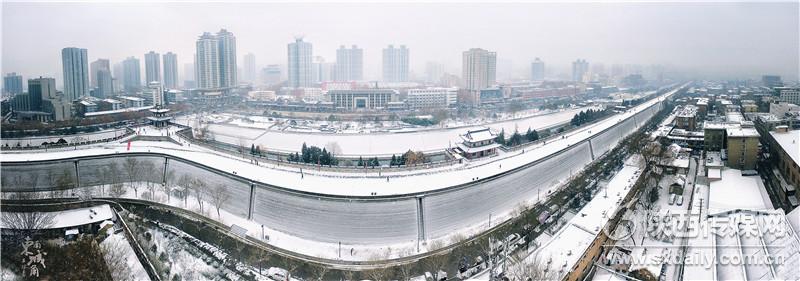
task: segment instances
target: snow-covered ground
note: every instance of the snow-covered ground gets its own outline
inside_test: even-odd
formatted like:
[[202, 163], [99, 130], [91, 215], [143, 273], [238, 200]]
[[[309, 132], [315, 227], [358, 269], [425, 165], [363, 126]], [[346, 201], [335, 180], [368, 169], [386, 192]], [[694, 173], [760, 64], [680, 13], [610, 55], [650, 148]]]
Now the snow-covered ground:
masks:
[[[455, 127], [432, 129], [408, 129], [393, 133], [368, 133], [356, 131], [349, 133], [307, 133], [295, 131], [282, 131], [270, 130], [271, 123], [253, 123], [243, 122], [241, 118], [236, 118], [229, 116], [220, 120], [233, 120], [226, 124], [218, 123], [209, 126], [210, 131], [214, 133], [215, 140], [235, 145], [244, 144], [249, 147], [252, 143], [261, 147], [262, 151], [294, 152], [299, 150], [303, 143], [320, 147], [331, 147], [334, 143], [340, 148], [339, 155], [363, 156], [401, 154], [410, 149], [416, 151], [437, 152], [453, 146], [459, 139], [459, 135], [468, 131], [485, 127], [489, 127], [498, 132], [504, 130], [508, 136], [516, 130], [524, 134], [528, 128], [539, 130], [569, 122], [573, 116], [586, 108], [572, 108], [543, 115], [535, 115], [522, 118], [482, 124], [459, 124]], [[176, 120], [180, 124], [192, 124], [190, 115]]]
[[152, 234], [153, 243], [157, 245], [157, 249], [166, 253], [166, 261], [158, 261], [165, 263], [166, 266], [170, 268], [170, 277], [166, 280], [172, 280], [172, 276], [176, 275], [180, 277], [184, 280], [217, 280], [223, 272], [211, 264], [215, 264], [218, 267], [223, 267], [220, 261], [215, 262], [209, 257], [181, 238], [169, 232], [153, 227], [147, 227]]
[[120, 269], [117, 270], [112, 269], [112, 276], [115, 281], [132, 280], [150, 280], [149, 276], [135, 254], [131, 245], [122, 233], [114, 233], [104, 239], [100, 244], [101, 249], [103, 249], [105, 261], [108, 263], [110, 268], [115, 267]]

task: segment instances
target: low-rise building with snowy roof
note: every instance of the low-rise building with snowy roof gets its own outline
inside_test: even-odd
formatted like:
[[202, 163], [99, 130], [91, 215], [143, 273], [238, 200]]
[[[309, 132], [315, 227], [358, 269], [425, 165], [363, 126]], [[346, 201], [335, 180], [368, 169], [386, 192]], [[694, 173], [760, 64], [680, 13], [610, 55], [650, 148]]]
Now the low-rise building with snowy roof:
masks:
[[800, 197], [796, 191], [796, 188], [800, 187], [800, 130], [790, 130], [785, 126], [780, 126], [775, 129], [777, 130], [769, 132], [768, 138], [770, 151], [770, 158], [774, 158], [775, 168], [780, 172], [775, 175], [779, 177], [781, 188], [781, 192], [791, 204], [796, 205]]
[[488, 156], [494, 155], [497, 153], [496, 149], [502, 145], [495, 142], [496, 135], [491, 132], [490, 128], [483, 128], [476, 130], [469, 130], [466, 134], [460, 135], [462, 142], [458, 143], [457, 147], [460, 151], [461, 155], [469, 159], [473, 159]]

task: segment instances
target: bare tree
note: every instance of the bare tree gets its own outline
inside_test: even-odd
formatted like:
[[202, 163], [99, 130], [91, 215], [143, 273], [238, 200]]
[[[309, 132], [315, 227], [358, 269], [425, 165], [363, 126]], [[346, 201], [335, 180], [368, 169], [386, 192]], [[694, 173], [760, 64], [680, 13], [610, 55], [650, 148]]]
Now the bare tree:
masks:
[[341, 274], [343, 274], [344, 280], [349, 281], [354, 280], [354, 272], [352, 271], [345, 271]]
[[115, 240], [111, 241], [105, 241], [100, 244], [100, 249], [103, 255], [113, 280], [133, 280], [132, 271], [128, 264], [128, 256], [125, 249], [125, 245], [121, 244], [123, 240]]
[[35, 235], [41, 229], [49, 228], [51, 226], [55, 224], [55, 214], [52, 212], [9, 212], [3, 211], [1, 219], [5, 229], [11, 229], [11, 238], [14, 242], [21, 241], [26, 237]]
[[194, 181], [192, 177], [186, 174], [184, 174], [179, 178], [178, 183], [179, 185], [182, 190], [181, 194], [184, 200], [184, 207], [187, 207], [188, 204], [187, 199], [188, 201], [188, 196], [190, 192], [192, 184]]
[[105, 186], [109, 184], [111, 181], [112, 175], [110, 171], [109, 167], [104, 167], [100, 169], [100, 174], [101, 182], [99, 186], [100, 186], [100, 196], [104, 196], [105, 194]]
[[378, 267], [367, 271], [367, 274], [371, 280], [379, 281], [384, 280], [386, 280], [389, 273], [389, 268], [387, 267]]
[[659, 155], [661, 155], [661, 145], [657, 142], [649, 142], [639, 149], [641, 149], [640, 153], [644, 158], [647, 164], [648, 165], [659, 164], [656, 162], [659, 158]]
[[139, 162], [136, 158], [128, 157], [123, 164], [123, 168], [128, 176], [129, 183], [135, 192], [135, 197], [139, 198], [138, 197], [138, 184], [136, 184], [136, 180], [138, 180], [141, 171]]
[[329, 268], [323, 265], [314, 265], [316, 266], [311, 266], [311, 274], [314, 280], [320, 280], [318, 281], [324, 280], [325, 276], [328, 272]]
[[52, 169], [48, 169], [46, 176], [46, 179], [48, 187], [50, 187], [50, 197], [54, 199], [57, 195], [58, 190], [57, 189], [57, 182], [58, 176], [56, 172]]
[[189, 186], [190, 190], [192, 190], [196, 200], [198, 204], [200, 213], [203, 213], [203, 202], [204, 195], [206, 191], [208, 188], [208, 186], [206, 182], [198, 179], [194, 179]]
[[259, 274], [262, 274], [262, 269], [268, 264], [270, 259], [271, 259], [271, 256], [269, 252], [265, 250], [258, 250], [256, 263], [257, 263], [259, 271]]
[[509, 267], [506, 271], [506, 276], [510, 278], [513, 281], [542, 280], [555, 280], [559, 277], [554, 270], [550, 270], [547, 263], [542, 261], [537, 254], [532, 260], [523, 260]]
[[31, 172], [26, 174], [27, 180], [28, 178], [28, 183], [27, 183], [29, 187], [35, 190], [39, 182], [40, 175], [38, 171], [33, 171]]
[[443, 241], [441, 240], [431, 240], [428, 244], [428, 248], [427, 246], [428, 251], [434, 251], [442, 248], [445, 246]]
[[111, 183], [116, 183], [121, 181], [120, 169], [117, 163], [118, 162], [110, 162], [112, 163], [108, 164], [106, 168], [107, 168], [110, 175], [109, 179]]
[[237, 139], [240, 152], [242, 155], [243, 156], [245, 155], [245, 151], [248, 149], [247, 144], [247, 140], [242, 137], [240, 137]]
[[156, 201], [155, 190], [156, 184], [154, 183], [152, 178], [157, 176], [158, 172], [155, 166], [152, 162], [143, 162], [140, 167], [142, 175], [146, 177], [145, 180], [150, 196], [150, 200]]
[[338, 155], [342, 153], [342, 150], [340, 145], [336, 142], [330, 142], [326, 143], [325, 147], [327, 151], [334, 155]]
[[118, 182], [112, 184], [109, 190], [109, 194], [111, 197], [118, 198], [122, 197], [125, 193], [125, 189], [123, 184]]
[[210, 129], [208, 124], [206, 123], [205, 123], [200, 125], [197, 131], [199, 135], [200, 138], [207, 141], [213, 141], [214, 139], [214, 135], [212, 131]]
[[87, 185], [78, 189], [80, 193], [80, 197], [84, 199], [89, 199], [91, 198], [93, 194], [92, 187]]
[[175, 175], [174, 171], [169, 170], [171, 171], [166, 171], [165, 176], [165, 181], [162, 185], [162, 187], [167, 196], [167, 203], [169, 203], [174, 182], [176, 176]]
[[220, 184], [213, 189], [211, 194], [212, 198], [212, 202], [215, 207], [219, 218], [221, 218], [220, 212], [220, 208], [230, 199], [230, 195], [224, 185]]
[[402, 280], [408, 280], [413, 276], [411, 276], [414, 264], [415, 263], [405, 263], [398, 266], [399, 271], [401, 276], [402, 276]]
[[54, 223], [55, 214], [51, 212], [8, 212], [4, 211], [2, 214], [2, 221], [5, 228], [23, 230], [31, 230], [47, 228], [53, 225]]
[[449, 255], [445, 253], [434, 255], [428, 257], [424, 259], [423, 263], [425, 268], [430, 272], [435, 275], [437, 280], [439, 279], [438, 272], [443, 269], [446, 265], [449, 259]]
[[56, 189], [55, 187], [56, 192], [55, 196], [63, 196], [63, 193], [67, 190], [74, 187], [75, 183], [75, 180], [69, 168], [65, 168], [56, 180]]

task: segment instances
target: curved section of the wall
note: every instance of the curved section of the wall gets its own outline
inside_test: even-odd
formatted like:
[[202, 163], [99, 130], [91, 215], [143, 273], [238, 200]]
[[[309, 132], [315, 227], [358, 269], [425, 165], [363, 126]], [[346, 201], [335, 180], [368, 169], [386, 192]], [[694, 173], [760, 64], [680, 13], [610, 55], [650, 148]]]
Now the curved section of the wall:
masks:
[[[186, 175], [202, 180], [209, 187], [202, 195], [210, 201], [212, 191], [219, 186], [225, 188], [231, 199], [221, 207], [226, 211], [252, 220], [273, 230], [316, 241], [369, 244], [374, 243], [394, 243], [442, 237], [461, 229], [488, 221], [490, 215], [508, 212], [524, 201], [546, 196], [546, 188], [565, 180], [592, 161], [589, 142], [585, 141], [573, 145], [567, 149], [520, 169], [472, 184], [451, 187], [420, 194], [370, 198], [311, 194], [269, 185], [268, 182], [254, 182], [226, 172], [224, 167], [210, 167], [171, 156], [154, 154], [138, 155], [109, 155], [81, 158], [77, 160], [57, 160], [32, 163], [3, 163], [1, 168], [4, 192], [49, 190], [56, 187], [55, 180], [60, 175], [74, 176], [77, 170], [81, 186], [112, 183], [113, 178], [108, 176], [109, 167], [117, 165], [117, 181], [130, 181], [125, 168], [126, 158], [135, 158], [140, 166], [154, 167], [145, 173], [141, 173], [139, 181], [163, 182], [165, 168], [168, 175], [167, 179], [180, 183], [180, 178]], [[657, 103], [632, 118], [628, 118], [592, 138], [592, 148], [596, 157], [607, 151], [657, 113], [661, 105]], [[179, 203], [175, 207], [186, 207]], [[32, 183], [31, 177], [38, 178]]]
[[[91, 186], [104, 184], [108, 184], [114, 182], [130, 182], [132, 179], [137, 181], [159, 183], [163, 183], [164, 164], [165, 158], [156, 156], [137, 156], [133, 157], [107, 158], [78, 160], [78, 168], [80, 182], [81, 186]], [[128, 159], [132, 159], [136, 163], [126, 164]]]
[[509, 211], [525, 200], [535, 199], [538, 193], [543, 199], [547, 194], [547, 187], [557, 184], [559, 180], [566, 180], [572, 173], [576, 173], [585, 165], [591, 161], [588, 143], [583, 142], [553, 157], [517, 172], [500, 177], [488, 182], [447, 192], [434, 194], [423, 198], [426, 235], [429, 238], [441, 237], [468, 226], [488, 222], [490, 214], [496, 215]]
[[304, 196], [282, 192], [266, 187], [256, 188], [253, 220], [273, 229], [300, 237], [324, 242], [361, 243], [393, 243], [407, 241], [413, 241], [417, 236], [415, 199], [405, 198], [394, 200], [380, 200], [340, 199]]
[[59, 187], [59, 180], [66, 179], [64, 182], [72, 183], [76, 177], [75, 170], [75, 162], [70, 160], [56, 160], [45, 163], [39, 163], [33, 164], [23, 163], [11, 165], [4, 164], [0, 165], [0, 177], [2, 180], [2, 192], [33, 191], [47, 191], [59, 188], [63, 188], [65, 186]]
[[[233, 214], [246, 218], [248, 217], [250, 197], [250, 183], [230, 177], [224, 174], [209, 171], [192, 163], [186, 162], [180, 159], [169, 158], [167, 166], [168, 174], [172, 174], [171, 179], [177, 184], [181, 184], [181, 178], [185, 176], [203, 181], [206, 184], [207, 188], [199, 190], [203, 193], [201, 197], [210, 202], [213, 197], [212, 193], [218, 188], [224, 188], [229, 197], [227, 201], [223, 204], [221, 209]], [[193, 192], [187, 192], [192, 196], [197, 197]], [[213, 208], [213, 206], [208, 206], [208, 208]]]

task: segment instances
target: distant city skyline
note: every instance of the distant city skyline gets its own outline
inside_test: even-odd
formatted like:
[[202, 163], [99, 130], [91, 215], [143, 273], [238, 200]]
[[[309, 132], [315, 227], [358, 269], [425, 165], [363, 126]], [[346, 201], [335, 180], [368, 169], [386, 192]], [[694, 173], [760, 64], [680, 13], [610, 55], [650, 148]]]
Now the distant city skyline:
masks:
[[[524, 79], [530, 77], [530, 64], [536, 56], [547, 62], [549, 72], [571, 76], [570, 63], [578, 58], [611, 66], [615, 64], [664, 64], [686, 72], [712, 78], [757, 78], [764, 74], [778, 74], [789, 82], [798, 78], [798, 3], [576, 3], [466, 4], [457, 6], [441, 4], [335, 4], [243, 3], [235, 5], [219, 3], [3, 3], [3, 73], [15, 72], [24, 77], [55, 77], [59, 89], [64, 88], [59, 55], [62, 48], [73, 46], [88, 49], [88, 60], [107, 59], [116, 65], [131, 55], [144, 62], [143, 54], [151, 50], [162, 54], [170, 51], [184, 58], [193, 58], [197, 36], [205, 31], [226, 29], [236, 35], [238, 53], [252, 53], [259, 58], [258, 71], [271, 64], [286, 65], [286, 44], [293, 41], [293, 37], [303, 35], [306, 42], [314, 42], [314, 54], [334, 64], [339, 45], [357, 45], [363, 50], [364, 80], [380, 80], [382, 76], [382, 51], [388, 44], [403, 45], [415, 51], [410, 63], [411, 76], [424, 80], [428, 62], [442, 63], [446, 73], [461, 75], [461, 52], [471, 48], [484, 48], [498, 53], [498, 76], [511, 70], [511, 75]], [[458, 14], [458, 17], [440, 16], [436, 23], [409, 19], [398, 21], [385, 20], [389, 13], [432, 19], [434, 15]], [[22, 44], [30, 34], [47, 34], [47, 40], [33, 44]], [[243, 18], [269, 18], [264, 24], [254, 25]], [[33, 18], [26, 16], [34, 12], [42, 17]], [[215, 17], [196, 17], [213, 12]], [[483, 18], [480, 22], [467, 19]]]

